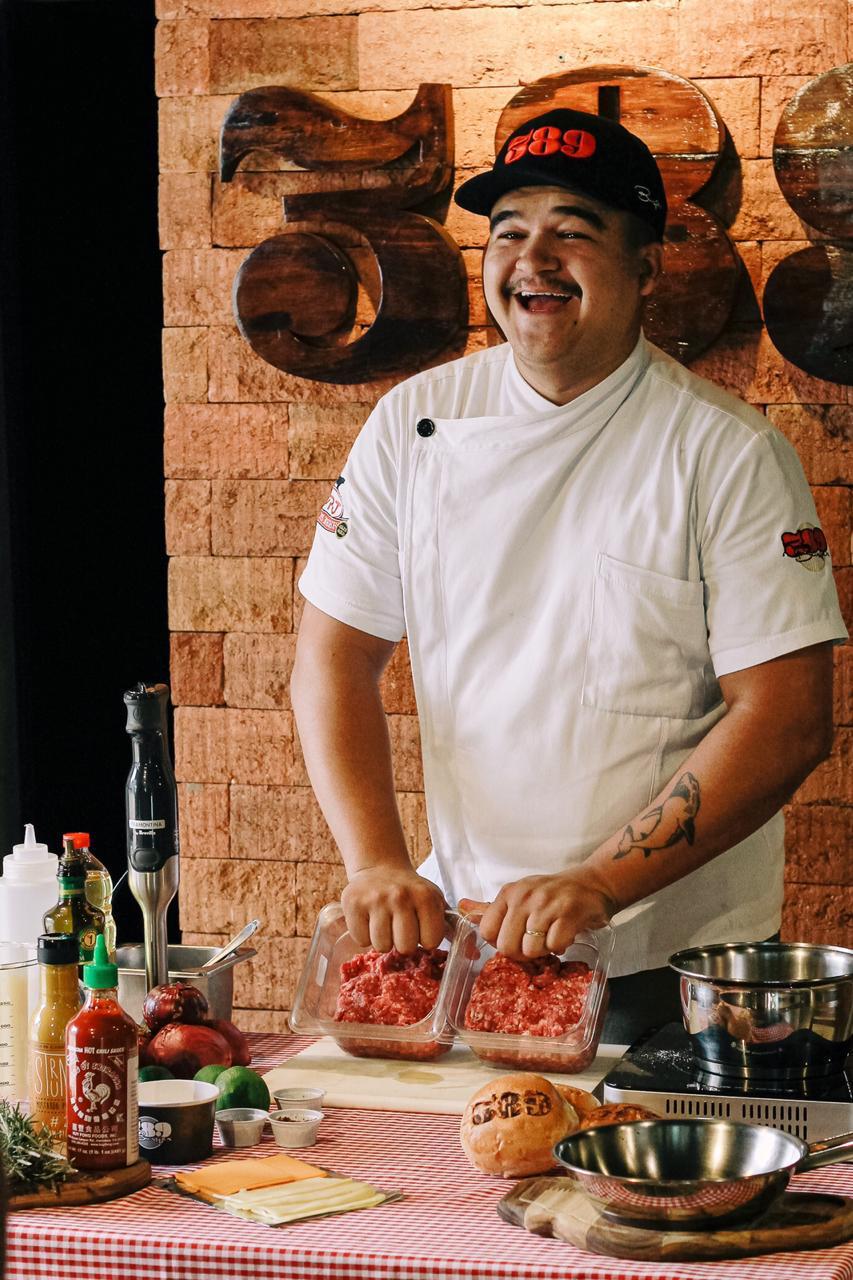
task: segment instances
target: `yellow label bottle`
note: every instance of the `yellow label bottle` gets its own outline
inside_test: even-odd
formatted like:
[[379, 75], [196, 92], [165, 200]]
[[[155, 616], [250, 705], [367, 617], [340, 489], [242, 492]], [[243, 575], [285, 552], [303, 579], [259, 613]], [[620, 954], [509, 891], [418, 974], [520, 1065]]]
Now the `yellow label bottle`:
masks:
[[83, 1006], [78, 978], [79, 942], [73, 934], [41, 934], [37, 944], [40, 984], [40, 999], [30, 1022], [28, 1077], [30, 1116], [36, 1123], [40, 1122], [50, 1128], [55, 1144], [64, 1143], [66, 1135], [67, 1076], [66, 1069], [65, 1032], [68, 1023]]

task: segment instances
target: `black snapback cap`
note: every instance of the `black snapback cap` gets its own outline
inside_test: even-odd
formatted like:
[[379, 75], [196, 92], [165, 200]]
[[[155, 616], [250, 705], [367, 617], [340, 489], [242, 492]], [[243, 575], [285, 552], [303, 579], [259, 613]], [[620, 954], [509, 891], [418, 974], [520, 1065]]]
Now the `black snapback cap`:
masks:
[[495, 202], [507, 192], [529, 186], [562, 186], [582, 192], [617, 208], [631, 213], [651, 227], [658, 239], [662, 239], [666, 221], [667, 204], [661, 175], [654, 157], [643, 141], [619, 124], [602, 116], [559, 107], [526, 122], [509, 135], [497, 156], [492, 169], [461, 184], [454, 197], [457, 204], [470, 212], [488, 216]]

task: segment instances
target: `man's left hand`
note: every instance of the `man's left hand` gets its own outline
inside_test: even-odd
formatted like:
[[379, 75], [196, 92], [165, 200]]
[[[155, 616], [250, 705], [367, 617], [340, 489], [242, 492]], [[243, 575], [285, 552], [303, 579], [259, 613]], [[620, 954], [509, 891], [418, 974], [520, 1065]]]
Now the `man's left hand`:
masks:
[[461, 899], [458, 907], [463, 913], [475, 917], [482, 911], [479, 927], [481, 935], [500, 952], [515, 959], [530, 959], [550, 953], [560, 954], [571, 945], [577, 933], [583, 930], [600, 928], [609, 922], [616, 909], [603, 887], [598, 886], [594, 870], [577, 867], [558, 874], [529, 876], [504, 886], [490, 905]]

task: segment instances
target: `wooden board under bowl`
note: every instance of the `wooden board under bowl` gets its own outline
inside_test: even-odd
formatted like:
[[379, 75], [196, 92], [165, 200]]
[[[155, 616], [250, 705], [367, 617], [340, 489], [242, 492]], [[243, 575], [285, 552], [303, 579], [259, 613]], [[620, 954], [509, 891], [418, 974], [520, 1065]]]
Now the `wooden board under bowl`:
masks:
[[8, 1199], [8, 1208], [10, 1212], [35, 1208], [46, 1209], [79, 1206], [115, 1199], [132, 1193], [145, 1187], [151, 1181], [151, 1165], [146, 1159], [140, 1159], [132, 1165], [122, 1168], [100, 1172], [76, 1173], [52, 1190], [47, 1188], [10, 1195]]
[[815, 1193], [786, 1192], [753, 1219], [712, 1229], [652, 1228], [612, 1220], [568, 1178], [544, 1177], [520, 1181], [495, 1207], [504, 1220], [539, 1235], [562, 1240], [588, 1252], [616, 1258], [663, 1262], [719, 1260], [806, 1249], [821, 1249], [853, 1239], [853, 1198]]

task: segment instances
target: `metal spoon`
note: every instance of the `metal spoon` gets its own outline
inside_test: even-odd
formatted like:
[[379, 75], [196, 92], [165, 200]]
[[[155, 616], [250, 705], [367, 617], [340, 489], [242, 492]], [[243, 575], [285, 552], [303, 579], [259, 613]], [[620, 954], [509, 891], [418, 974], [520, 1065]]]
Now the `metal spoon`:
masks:
[[256, 932], [262, 922], [258, 919], [253, 919], [245, 927], [200, 967], [199, 972], [203, 973], [214, 968], [237, 949], [250, 937]]

